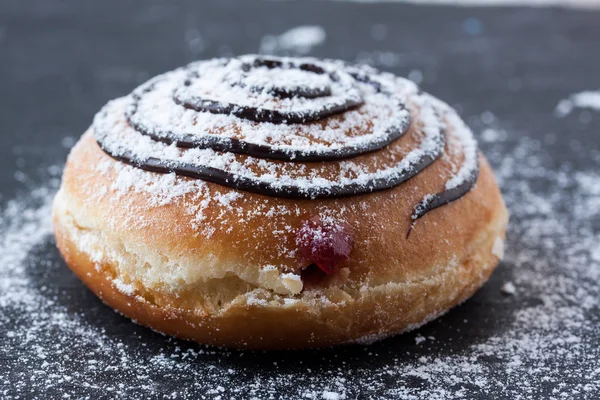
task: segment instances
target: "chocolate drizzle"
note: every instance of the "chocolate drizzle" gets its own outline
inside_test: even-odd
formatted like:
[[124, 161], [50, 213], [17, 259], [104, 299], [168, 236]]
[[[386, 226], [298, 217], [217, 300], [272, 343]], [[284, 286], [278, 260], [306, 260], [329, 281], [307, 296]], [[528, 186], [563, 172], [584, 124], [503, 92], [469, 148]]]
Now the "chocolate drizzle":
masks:
[[[360, 80], [374, 87], [377, 92], [389, 97], [398, 112], [407, 116], [385, 128], [385, 134], [359, 145], [343, 146], [333, 150], [279, 149], [269, 145], [253, 143], [233, 137], [207, 134], [198, 135], [185, 132], [175, 132], [163, 129], [139, 118], [137, 114], [139, 101], [147, 94], [153, 91], [160, 79], [151, 80], [132, 94], [133, 102], [126, 114], [129, 124], [137, 131], [152, 138], [153, 140], [183, 148], [212, 149], [218, 151], [245, 154], [255, 157], [289, 161], [308, 162], [331, 161], [354, 157], [362, 154], [379, 150], [390, 144], [408, 131], [411, 121], [402, 99], [395, 95], [374, 77], [370, 79], [363, 75]], [[298, 124], [317, 121], [355, 108], [363, 102], [358, 89], [352, 85], [357, 76], [335, 71], [327, 73], [332, 82], [340, 82], [343, 74], [346, 82], [340, 90], [352, 92], [342, 101], [327, 103], [321, 108], [311, 112], [284, 112], [256, 107], [245, 106], [206, 99], [199, 96], [185, 96], [176, 88], [172, 101], [185, 108], [200, 112], [229, 115], [255, 122]], [[293, 68], [321, 75], [326, 74], [325, 69], [313, 63], [296, 63], [257, 58], [252, 64], [247, 62], [241, 64], [240, 70], [247, 72], [262, 66], [272, 69], [280, 67]], [[295, 87], [291, 90], [276, 86], [268, 93], [274, 92], [277, 97], [303, 97], [311, 99], [322, 97], [331, 90], [314, 92], [312, 88]], [[189, 87], [194, 79], [200, 78], [200, 74], [192, 69], [184, 81], [184, 86]], [[266, 91], [264, 87], [253, 87], [252, 91]], [[244, 87], [247, 85], [234, 81], [231, 85]], [[303, 96], [307, 93], [315, 96]], [[223, 63], [224, 68], [228, 63]]]
[[425, 154], [407, 168], [400, 171], [392, 177], [371, 180], [368, 185], [364, 185], [355, 183], [334, 185], [326, 187], [317, 186], [307, 189], [297, 185], [271, 184], [240, 176], [215, 168], [184, 163], [176, 163], [153, 157], [142, 160], [138, 159], [131, 151], [119, 154], [112, 151], [99, 142], [100, 147], [113, 158], [147, 171], [159, 173], [172, 173], [215, 183], [235, 189], [276, 197], [309, 199], [349, 197], [354, 195], [374, 192], [392, 188], [406, 181], [415, 176], [440, 157], [444, 141], [444, 134], [440, 133], [440, 145], [434, 154]]
[[[395, 187], [418, 174], [440, 157], [446, 145], [446, 137], [440, 112], [448, 118], [450, 108], [434, 101], [415, 86], [390, 75], [381, 74], [369, 68], [348, 66], [339, 62], [299, 59], [281, 59], [246, 56], [235, 59], [200, 62], [153, 79], [139, 88], [130, 96], [108, 105], [96, 117], [94, 125], [96, 139], [101, 148], [113, 158], [145, 170], [160, 173], [171, 173], [216, 183], [236, 189], [277, 197], [315, 199], [358, 195]], [[461, 197], [471, 189], [477, 180], [478, 166], [468, 165], [474, 156], [465, 157], [466, 179], [457, 178], [442, 192], [428, 196], [416, 206], [411, 219], [413, 223], [430, 211]], [[407, 100], [418, 110], [422, 120], [410, 130], [421, 139], [416, 148], [401, 156], [393, 150], [385, 150], [387, 156], [366, 169], [357, 161], [347, 159], [384, 149], [409, 131], [411, 120]], [[343, 117], [332, 126], [364, 119], [371, 125], [359, 125], [362, 136], [353, 136], [327, 126], [335, 114]], [[331, 180], [331, 175], [320, 176], [318, 166], [339, 163], [339, 178]], [[168, 111], [162, 120], [151, 114], [160, 111], [163, 106], [182, 117], [171, 123]], [[311, 167], [313, 172], [305, 177], [284, 165], [292, 161], [301, 169]], [[126, 126], [119, 120], [118, 109], [124, 110]], [[240, 98], [240, 103], [231, 102], [232, 98]], [[288, 78], [278, 80], [278, 74]], [[247, 93], [245, 98], [236, 93]], [[302, 133], [306, 128], [310, 134]], [[306, 162], [323, 164], [301, 164]]]
[[448, 204], [462, 197], [472, 189], [476, 182], [479, 174], [479, 169], [477, 168], [469, 177], [469, 178], [454, 188], [450, 189], [434, 194], [428, 196], [415, 206], [411, 219], [412, 223], [407, 233], [407, 238], [409, 237], [417, 220], [421, 218], [431, 211], [435, 209]]
[[[247, 87], [242, 80], [250, 71], [256, 68], [264, 67], [268, 69], [296, 69], [318, 75], [325, 75], [329, 77], [330, 82], [340, 84], [345, 95], [342, 101], [326, 103], [316, 110], [306, 111], [283, 111], [261, 107], [241, 106], [239, 104], [212, 100], [208, 98], [190, 93], [184, 89], [191, 86], [194, 80], [200, 77], [198, 73], [192, 72], [185, 81], [183, 90], [176, 90], [173, 96], [174, 101], [185, 108], [200, 112], [209, 112], [215, 114], [233, 115], [240, 118], [256, 122], [299, 124], [317, 121], [344, 112], [361, 105], [363, 101], [357, 88], [352, 85], [352, 80], [336, 71], [328, 72], [323, 68], [311, 63], [302, 62], [298, 63], [291, 61], [285, 62], [271, 59], [257, 58], [251, 63], [245, 62], [238, 66], [242, 72], [241, 79], [229, 83], [233, 86]], [[254, 92], [265, 92], [280, 98], [303, 98], [312, 99], [326, 97], [331, 95], [331, 89], [329, 85], [322, 88], [299, 85], [289, 88], [275, 85], [268, 89], [263, 86], [253, 85], [250, 90]]]

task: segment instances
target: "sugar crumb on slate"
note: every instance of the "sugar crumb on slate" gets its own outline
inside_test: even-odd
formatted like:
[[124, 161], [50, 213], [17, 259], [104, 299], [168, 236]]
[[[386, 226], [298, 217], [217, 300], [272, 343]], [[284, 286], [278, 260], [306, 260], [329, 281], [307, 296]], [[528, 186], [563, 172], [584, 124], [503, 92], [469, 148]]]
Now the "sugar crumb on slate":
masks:
[[[215, 389], [222, 398], [263, 398], [282, 392], [290, 399], [372, 397], [390, 399], [469, 397], [475, 394], [488, 397], [500, 393], [508, 397], [537, 398], [551, 392], [556, 398], [592, 398], [600, 389], [600, 350], [596, 344], [600, 339], [597, 319], [600, 297], [600, 233], [597, 228], [600, 217], [600, 177], [594, 169], [579, 169], [550, 160], [540, 142], [525, 137], [487, 142], [484, 149], [493, 166], [511, 214], [502, 264], [477, 301], [471, 301], [450, 313], [461, 315], [459, 327], [450, 316], [438, 322], [446, 325], [427, 346], [419, 346], [404, 335], [359, 351], [352, 347], [312, 352], [311, 358], [258, 352], [237, 352], [204, 347], [153, 334], [114, 313], [93, 298], [59, 260], [51, 234], [50, 209], [57, 182], [54, 178], [41, 179], [31, 191], [4, 203], [0, 212], [0, 339], [0, 396], [9, 399], [72, 392], [78, 396], [157, 397], [168, 388], [166, 398], [213, 398]], [[497, 328], [465, 343], [464, 333], [482, 317], [497, 321]], [[511, 313], [480, 309], [491, 305], [489, 298], [509, 304]], [[497, 288], [510, 281], [520, 294], [503, 298]], [[157, 203], [170, 199], [159, 183], [147, 181], [155, 189]], [[117, 186], [139, 189], [140, 181], [118, 181]], [[216, 200], [233, 207], [239, 199], [230, 197]], [[424, 338], [440, 326], [435, 324], [418, 334]], [[184, 194], [190, 187], [177, 187]], [[469, 310], [482, 312], [468, 315]], [[202, 190], [200, 182], [194, 189]]]

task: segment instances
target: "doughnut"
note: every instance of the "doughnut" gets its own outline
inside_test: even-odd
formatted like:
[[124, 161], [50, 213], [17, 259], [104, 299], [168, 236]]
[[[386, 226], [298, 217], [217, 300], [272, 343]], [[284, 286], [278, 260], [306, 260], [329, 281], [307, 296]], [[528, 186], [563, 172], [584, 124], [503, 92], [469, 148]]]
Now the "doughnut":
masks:
[[252, 349], [296, 349], [371, 342], [419, 327], [469, 298], [489, 277], [502, 257], [508, 213], [490, 167], [468, 127], [449, 105], [424, 92], [411, 81], [368, 67], [336, 60], [248, 55], [199, 61], [151, 79], [126, 96], [107, 102], [70, 152], [53, 206], [54, 233], [59, 251], [74, 274], [107, 305], [131, 319], [158, 332], [210, 345]]

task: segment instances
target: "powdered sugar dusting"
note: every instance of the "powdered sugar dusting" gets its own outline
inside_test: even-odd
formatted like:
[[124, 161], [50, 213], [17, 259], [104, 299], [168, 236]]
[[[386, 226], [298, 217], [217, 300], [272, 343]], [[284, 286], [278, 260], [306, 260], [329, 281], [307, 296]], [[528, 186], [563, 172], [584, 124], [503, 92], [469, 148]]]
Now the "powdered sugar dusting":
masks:
[[516, 288], [513, 283], [509, 281], [510, 282], [506, 282], [501, 288], [501, 292], [508, 295], [515, 295], [517, 291]]
[[312, 48], [322, 44], [326, 38], [326, 32], [322, 26], [298, 26], [287, 31], [279, 35], [267, 35], [261, 40], [259, 52], [262, 54], [282, 54], [305, 55], [311, 52]]
[[[253, 62], [253, 55], [229, 60], [219, 59], [196, 63], [181, 69], [159, 76], [138, 88], [133, 95], [139, 97], [135, 112], [129, 117], [133, 123], [142, 126], [158, 137], [165, 137], [167, 132], [178, 138], [188, 136], [214, 139], [235, 137], [254, 145], [268, 145], [277, 150], [336, 150], [344, 146], [361, 146], [369, 142], [381, 140], [390, 127], [401, 125], [408, 116], [408, 112], [398, 106], [398, 100], [390, 101], [389, 96], [377, 92], [368, 85], [355, 86], [353, 78], [341, 70], [339, 64], [316, 64], [336, 71], [339, 81], [324, 79], [328, 75], [311, 73], [299, 69], [256, 67], [248, 71], [243, 70], [242, 65]], [[264, 110], [276, 110], [311, 115], [326, 107], [335, 105], [340, 106], [348, 101], [359, 102], [365, 96], [365, 108], [344, 113], [344, 118], [329, 121], [323, 126], [319, 124], [290, 124], [256, 123], [239, 119], [232, 115], [203, 112], [199, 113], [185, 108], [173, 101], [173, 94], [182, 101], [190, 101], [199, 96], [206, 101], [216, 101], [241, 107], [255, 107]], [[268, 88], [276, 83], [278, 89], [305, 86], [309, 89], [324, 87], [331, 90], [331, 95], [315, 98], [293, 97], [284, 99], [273, 96]], [[191, 72], [200, 76], [186, 86], [184, 82]], [[101, 115], [95, 119], [99, 127], [109, 123]], [[352, 133], [360, 129], [371, 133], [358, 135]], [[305, 62], [318, 62], [312, 59], [301, 59]], [[370, 118], [370, 124], [365, 123]]]
[[561, 100], [555, 108], [555, 115], [559, 117], [563, 117], [569, 114], [576, 108], [581, 108], [595, 110], [600, 110], [600, 90], [595, 91], [585, 91], [573, 94], [566, 99]]
[[[5, 362], [0, 365], [0, 393], [4, 399], [28, 395], [57, 395], [74, 390], [96, 397], [107, 393], [116, 396], [156, 396], [164, 394], [164, 376], [176, 383], [166, 394], [173, 398], [218, 397], [263, 398], [275, 393], [286, 393], [286, 398], [355, 398], [360, 396], [395, 399], [442, 399], [459, 395], [493, 397], [500, 395], [527, 398], [592, 398], [600, 389], [598, 310], [600, 267], [598, 220], [599, 216], [600, 178], [594, 170], [575, 170], [566, 165], [551, 165], [537, 141], [526, 138], [489, 143], [486, 151], [493, 164], [512, 215], [503, 267], [473, 301], [420, 331], [415, 337], [427, 337], [443, 324], [444, 337], [437, 331], [435, 341], [416, 339], [410, 334], [367, 347], [348, 347], [335, 350], [295, 353], [228, 352], [210, 349], [148, 333], [104, 308], [70, 275], [49, 243], [50, 224], [48, 216], [55, 183], [35, 190], [25, 197], [9, 202], [2, 212], [0, 266], [0, 356]], [[481, 312], [495, 324], [488, 337], [473, 341], [463, 334]], [[499, 291], [506, 282], [506, 273], [517, 291], [509, 297]], [[448, 352], [445, 345], [449, 341], [465, 343]], [[506, 320], [507, 312], [499, 312], [496, 307], [513, 309], [512, 319]], [[16, 365], [36, 365], [33, 373]], [[489, 326], [480, 320], [477, 330]], [[290, 380], [303, 382], [290, 388]], [[60, 282], [67, 278], [71, 283], [65, 287]], [[565, 377], [565, 368], [576, 380]], [[132, 335], [136, 340], [122, 339]]]
[[451, 190], [456, 188], [471, 178], [477, 173], [478, 165], [478, 148], [477, 143], [470, 130], [453, 109], [446, 104], [436, 99], [433, 99], [438, 106], [445, 117], [448, 118], [450, 126], [454, 127], [453, 136], [459, 143], [463, 154], [464, 159], [457, 173], [452, 176], [445, 184], [445, 190]]
[[[20, 198], [8, 202], [6, 206], [0, 215], [0, 230], [2, 234], [0, 242], [0, 254], [2, 254], [0, 272], [0, 308], [7, 307], [16, 301], [33, 301], [34, 296], [30, 291], [28, 278], [23, 274], [23, 266], [26, 262], [30, 251], [46, 239], [51, 232], [50, 214], [51, 210], [51, 200], [53, 192], [49, 187], [42, 187], [32, 191], [26, 200]], [[28, 206], [22, 205], [25, 200]]]
[[[94, 134], [104, 150], [114, 157], [127, 159], [134, 165], [158, 159], [163, 169], [173, 170], [214, 171], [225, 174], [230, 185], [243, 183], [246, 190], [259, 187], [271, 194], [292, 191], [302, 197], [326, 197], [336, 194], [357, 194], [397, 185], [419, 172], [425, 162], [433, 162], [441, 154], [445, 144], [444, 127], [440, 122], [440, 114], [446, 118], [452, 140], [464, 155], [462, 165], [446, 184], [447, 190], [457, 189], [477, 173], [477, 146], [471, 132], [450, 107], [429, 95], [419, 93], [417, 86], [410, 81], [363, 66], [351, 67], [341, 62], [279, 58], [273, 60], [283, 66], [277, 71], [287, 71], [285, 65], [311, 65], [340, 77], [333, 80], [331, 96], [312, 98], [295, 97], [275, 100], [261, 91], [256, 95], [244, 96], [234, 88], [241, 85], [246, 91], [251, 82], [271, 72], [254, 56], [243, 56], [238, 59], [203, 61], [160, 76], [143, 85], [131, 95], [111, 102], [95, 117]], [[360, 160], [348, 159], [333, 165], [326, 163], [309, 166], [305, 164], [283, 163], [253, 156], [241, 157], [233, 152], [223, 152], [210, 146], [183, 148], [175, 143], [164, 143], [168, 135], [196, 140], [244, 139], [249, 145], [268, 146], [273, 151], [293, 152], [294, 156], [305, 153], [339, 152], [349, 148], [362, 152], [378, 143], [388, 143], [392, 131], [403, 132], [409, 118], [408, 106], [418, 118], [413, 125], [414, 135], [422, 137], [419, 146], [407, 152], [401, 146], [391, 145]], [[346, 103], [345, 97], [364, 99], [364, 104], [358, 110], [348, 110], [339, 118], [332, 118], [316, 124], [291, 124], [257, 123], [225, 113], [195, 112], [181, 106], [186, 100], [173, 101], [172, 92], [176, 96], [193, 97], [192, 93], [204, 93], [201, 98], [216, 96], [214, 100], [188, 101], [195, 102], [216, 101], [230, 104], [240, 98], [261, 109], [288, 109], [295, 113], [307, 107], [319, 107], [319, 101]], [[215, 86], [214, 82], [222, 82], [226, 87]], [[124, 115], [129, 115], [130, 124], [124, 120]], [[311, 84], [320, 86], [319, 79]], [[194, 81], [188, 80], [191, 75], [196, 76]]]

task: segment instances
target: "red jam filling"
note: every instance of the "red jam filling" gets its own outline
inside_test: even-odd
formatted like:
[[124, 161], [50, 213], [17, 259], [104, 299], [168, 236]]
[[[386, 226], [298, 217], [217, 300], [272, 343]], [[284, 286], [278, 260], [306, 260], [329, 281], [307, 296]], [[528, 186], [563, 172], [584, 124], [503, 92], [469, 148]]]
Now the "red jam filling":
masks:
[[296, 241], [299, 248], [300, 255], [307, 260], [317, 265], [321, 270], [327, 274], [334, 274], [336, 266], [348, 260], [352, 245], [352, 239], [348, 225], [342, 222], [325, 222], [318, 217], [314, 217], [309, 220], [305, 221], [297, 233]]

